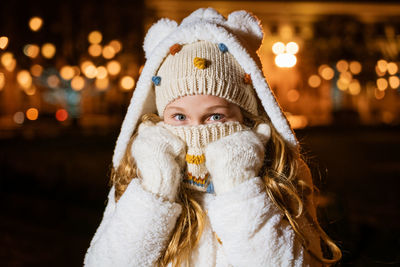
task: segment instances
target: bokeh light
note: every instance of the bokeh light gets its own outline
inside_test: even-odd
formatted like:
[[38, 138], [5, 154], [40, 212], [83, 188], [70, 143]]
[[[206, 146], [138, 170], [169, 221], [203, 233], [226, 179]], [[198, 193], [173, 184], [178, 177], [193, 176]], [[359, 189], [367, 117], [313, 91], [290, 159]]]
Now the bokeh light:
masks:
[[111, 40], [113, 41], [110, 41], [109, 45], [114, 49], [115, 53], [119, 53], [122, 49], [122, 45], [120, 41], [116, 40]]
[[1, 36], [0, 39], [0, 49], [2, 49], [3, 50], [7, 48], [9, 40], [8, 37], [4, 36]]
[[395, 76], [391, 76], [390, 78], [389, 76], [389, 84], [392, 89], [396, 89], [400, 86], [400, 82], [399, 77]]
[[388, 81], [384, 78], [380, 78], [378, 79], [377, 80], [377, 88], [381, 91], [383, 91], [387, 89], [388, 85]]
[[348, 86], [349, 93], [352, 95], [358, 95], [360, 93], [361, 89], [361, 87], [359, 81], [357, 79], [353, 79], [355, 80], [352, 80]]
[[107, 77], [108, 75], [108, 73], [106, 67], [102, 66], [98, 66], [97, 69], [97, 73], [96, 77], [99, 79], [103, 79]]
[[1, 57], [1, 61], [2, 65], [6, 68], [7, 71], [11, 72], [15, 69], [16, 65], [16, 61], [13, 54], [10, 52], [4, 52]]
[[39, 115], [38, 109], [34, 108], [29, 108], [26, 112], [26, 118], [30, 120], [36, 120], [38, 119], [38, 115]]
[[396, 63], [392, 62], [391, 62], [387, 64], [387, 72], [391, 75], [395, 75], [398, 71], [398, 67]]
[[67, 110], [63, 109], [58, 109], [56, 112], [55, 116], [58, 121], [62, 122], [68, 119], [68, 114]]
[[103, 37], [102, 36], [101, 32], [99, 31], [93, 31], [89, 33], [88, 38], [89, 43], [93, 44], [97, 44], [101, 43]]
[[81, 76], [75, 76], [71, 81], [71, 88], [76, 91], [79, 91], [83, 89], [85, 85], [85, 81], [83, 77]]
[[321, 78], [317, 75], [311, 75], [308, 80], [308, 83], [310, 87], [316, 88], [320, 86], [321, 84]]
[[34, 44], [26, 44], [23, 49], [23, 53], [27, 56], [31, 58], [36, 58], [38, 55], [40, 51], [40, 49], [38, 45]]
[[107, 46], [105, 46], [102, 52], [103, 57], [106, 59], [110, 59], [114, 57], [115, 55], [115, 51], [113, 47], [109, 45]]
[[65, 80], [70, 80], [74, 77], [75, 73], [74, 69], [71, 66], [67, 65], [65, 66], [63, 66], [60, 71], [60, 76]]
[[284, 43], [280, 42], [277, 42], [273, 44], [272, 49], [273, 53], [277, 55], [282, 54], [285, 52], [285, 47]]
[[336, 65], [337, 70], [340, 72], [344, 72], [348, 70], [349, 65], [347, 61], [345, 60], [339, 60]]
[[95, 84], [96, 88], [100, 90], [101, 91], [102, 91], [108, 88], [109, 84], [109, 79], [107, 78], [99, 79], [99, 78], [95, 80]]
[[93, 57], [99, 57], [102, 53], [102, 46], [98, 44], [91, 44], [88, 49], [88, 53]]
[[356, 75], [360, 73], [362, 70], [362, 66], [360, 62], [356, 61], [351, 61], [349, 65], [349, 68], [351, 72], [352, 73]]
[[292, 89], [288, 91], [287, 96], [288, 101], [293, 102], [295, 102], [299, 100], [300, 96], [300, 95], [299, 91], [295, 89]]
[[387, 66], [388, 64], [386, 60], [380, 59], [382, 60], [380, 60], [377, 62], [377, 66], [380, 72], [384, 74], [384, 72], [385, 74], [387, 70]]
[[59, 87], [60, 81], [59, 77], [57, 75], [53, 74], [54, 75], [50, 75], [47, 79], [47, 83], [51, 88], [55, 88]]
[[295, 42], [289, 42], [286, 46], [286, 52], [290, 54], [294, 54], [293, 55], [297, 53], [299, 51], [299, 47], [297, 43]]
[[35, 64], [31, 66], [30, 71], [32, 75], [32, 76], [36, 77], [40, 77], [43, 71], [43, 67], [42, 66], [38, 64]]
[[26, 70], [22, 70], [17, 73], [17, 77], [16, 78], [19, 85], [24, 89], [28, 89], [32, 84], [32, 77], [30, 73]]
[[280, 54], [275, 57], [275, 63], [278, 67], [285, 68], [290, 68], [296, 65], [297, 61], [297, 59], [295, 55], [289, 54]]
[[129, 76], [125, 76], [121, 78], [120, 83], [121, 87], [123, 90], [128, 91], [132, 89], [133, 89], [133, 88], [135, 84], [135, 82], [133, 78]]
[[29, 21], [29, 26], [32, 31], [37, 31], [42, 27], [43, 23], [43, 22], [42, 18], [35, 16], [36, 17], [32, 17]]
[[13, 115], [13, 121], [17, 124], [23, 124], [24, 120], [25, 120], [25, 116], [23, 112], [19, 111], [17, 112]]
[[117, 75], [119, 74], [121, 70], [121, 66], [119, 62], [115, 60], [113, 60], [107, 63], [107, 69], [109, 74], [112, 75]]
[[44, 57], [48, 59], [52, 58], [55, 55], [56, 51], [56, 47], [51, 43], [44, 43], [41, 50], [43, 57]]

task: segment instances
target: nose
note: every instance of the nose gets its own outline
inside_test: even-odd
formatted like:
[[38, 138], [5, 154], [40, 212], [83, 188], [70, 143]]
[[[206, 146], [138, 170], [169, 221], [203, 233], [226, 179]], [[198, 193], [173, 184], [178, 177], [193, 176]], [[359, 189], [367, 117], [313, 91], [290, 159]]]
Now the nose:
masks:
[[195, 120], [191, 120], [189, 124], [191, 126], [197, 126], [203, 124], [202, 120], [198, 119], [193, 119]]

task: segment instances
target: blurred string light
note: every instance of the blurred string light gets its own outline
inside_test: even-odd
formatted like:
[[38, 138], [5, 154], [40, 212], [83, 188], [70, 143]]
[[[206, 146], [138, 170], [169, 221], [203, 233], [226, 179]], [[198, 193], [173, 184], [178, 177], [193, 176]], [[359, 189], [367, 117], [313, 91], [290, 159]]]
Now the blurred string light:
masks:
[[[387, 66], [388, 64], [386, 60], [381, 59], [381, 61], [380, 59], [377, 63], [377, 68], [381, 74], [382, 73], [383, 73], [383, 75], [386, 73], [387, 69]], [[383, 76], [381, 75], [379, 75], [381, 76]]]
[[4, 88], [6, 83], [6, 79], [4, 73], [0, 72], [0, 91], [4, 89], [2, 88]]
[[391, 62], [387, 64], [387, 72], [391, 75], [393, 75], [397, 73], [398, 71], [398, 67], [396, 63], [392, 62]]
[[348, 86], [349, 92], [352, 95], [357, 95], [359, 94], [361, 90], [361, 86], [358, 80], [357, 79], [353, 79], [349, 84]]
[[71, 83], [71, 88], [76, 91], [79, 91], [83, 89], [85, 85], [85, 79], [81, 76], [74, 76], [76, 77], [72, 78]]
[[33, 84], [32, 86], [26, 89], [24, 89], [24, 91], [26, 94], [26, 95], [30, 96], [35, 95], [36, 91], [36, 88]]
[[339, 60], [336, 65], [336, 67], [339, 72], [343, 72], [347, 71], [347, 70], [349, 66], [348, 62], [345, 60]]
[[38, 109], [34, 108], [29, 108], [26, 112], [26, 118], [29, 120], [37, 120], [39, 115]]
[[360, 62], [356, 61], [351, 61], [349, 65], [350, 72], [355, 75], [359, 74], [362, 70], [362, 66]]
[[30, 71], [32, 75], [32, 76], [36, 77], [40, 77], [43, 71], [43, 67], [42, 66], [38, 64], [35, 64], [31, 66]]
[[105, 46], [102, 52], [102, 56], [106, 59], [112, 59], [115, 55], [116, 53], [113, 47], [109, 45]]
[[25, 116], [23, 112], [19, 111], [17, 112], [13, 115], [13, 119], [16, 124], [23, 124], [24, 120], [25, 120]]
[[46, 43], [42, 45], [41, 52], [44, 58], [50, 59], [55, 56], [56, 51], [56, 47], [51, 43]]
[[38, 45], [34, 44], [26, 44], [23, 49], [23, 53], [27, 56], [31, 58], [36, 58], [38, 55], [40, 51], [40, 49]]
[[93, 57], [99, 57], [102, 53], [102, 46], [98, 44], [91, 44], [88, 49], [88, 53]]
[[125, 76], [121, 78], [120, 83], [121, 88], [125, 91], [129, 91], [129, 90], [133, 89], [133, 88], [135, 84], [135, 82], [133, 78], [129, 76]]
[[387, 89], [388, 85], [388, 81], [384, 78], [380, 78], [378, 79], [377, 80], [377, 88], [381, 91], [383, 91]]
[[396, 89], [399, 88], [400, 84], [400, 82], [399, 77], [395, 76], [390, 76], [389, 79], [389, 84], [392, 89]]
[[22, 88], [23, 89], [28, 89], [32, 84], [32, 77], [30, 73], [26, 70], [20, 70], [17, 74], [16, 78], [18, 83]]
[[334, 70], [332, 68], [325, 64], [323, 64], [318, 68], [318, 72], [321, 77], [326, 80], [331, 80], [334, 76]]
[[119, 53], [122, 49], [122, 43], [120, 41], [116, 40], [111, 40], [113, 41], [110, 41], [109, 45], [114, 49], [115, 53]]
[[61, 78], [67, 81], [67, 80], [71, 80], [74, 76], [75, 75], [75, 71], [72, 66], [66, 65], [61, 68], [60, 73]]
[[107, 69], [109, 74], [114, 76], [119, 74], [121, 70], [121, 66], [119, 62], [115, 60], [111, 60], [113, 61], [108, 62], [106, 68], [107, 66]]
[[102, 39], [103, 39], [102, 35], [100, 31], [93, 31], [89, 33], [88, 38], [89, 43], [93, 44], [97, 44], [101, 43]]
[[68, 119], [68, 114], [67, 110], [63, 109], [58, 109], [56, 112], [55, 116], [58, 121], [62, 122]]
[[29, 21], [29, 26], [32, 31], [36, 31], [40, 30], [41, 26], [42, 28], [43, 22], [42, 18], [35, 16], [36, 17], [32, 17]]
[[107, 89], [109, 85], [109, 80], [106, 76], [106, 78], [102, 78], [102, 79], [97, 78], [95, 81], [95, 85], [98, 90], [103, 91]]
[[102, 66], [98, 66], [97, 69], [97, 73], [96, 77], [99, 79], [105, 79], [108, 75], [108, 73], [106, 67]]
[[58, 88], [60, 85], [60, 81], [59, 77], [55, 74], [51, 74], [53, 75], [48, 76], [46, 81], [49, 87], [54, 88]]
[[295, 55], [299, 50], [298, 44], [294, 42], [290, 42], [285, 45], [285, 44], [281, 42], [277, 42], [273, 44], [272, 49], [273, 53], [276, 54], [275, 60], [275, 64], [279, 67], [284, 68], [290, 68], [295, 66], [297, 62], [297, 59]]
[[4, 66], [7, 71], [11, 72], [15, 69], [16, 65], [16, 60], [11, 52], [5, 52], [1, 57], [1, 62], [3, 66]]
[[1, 36], [0, 39], [0, 49], [2, 49], [3, 50], [7, 48], [9, 40], [8, 37], [4, 36]]
[[316, 88], [320, 86], [321, 84], [321, 78], [317, 75], [311, 75], [308, 80], [308, 83], [310, 87]]
[[299, 91], [295, 89], [292, 89], [287, 92], [287, 98], [289, 102], [295, 102], [299, 100], [300, 96], [300, 95]]

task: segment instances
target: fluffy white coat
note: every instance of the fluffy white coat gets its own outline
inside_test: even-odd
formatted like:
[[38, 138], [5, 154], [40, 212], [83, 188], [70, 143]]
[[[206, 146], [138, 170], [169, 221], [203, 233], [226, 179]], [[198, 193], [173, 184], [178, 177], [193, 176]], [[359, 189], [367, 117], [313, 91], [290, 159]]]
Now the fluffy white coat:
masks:
[[[284, 216], [270, 201], [263, 188], [263, 183], [259, 177], [255, 177], [239, 185], [229, 192], [217, 196], [206, 193], [197, 193], [201, 204], [207, 212], [208, 217], [207, 224], [198, 247], [194, 251], [191, 259], [190, 266], [212, 267], [233, 266], [237, 267], [278, 266], [320, 266], [317, 262], [304, 250]], [[154, 266], [157, 260], [165, 249], [181, 211], [181, 204], [166, 202], [149, 192], [143, 189], [138, 179], [133, 179], [119, 201], [115, 204], [114, 195], [114, 187], [110, 190], [107, 204], [102, 221], [95, 235], [85, 256], [84, 265], [88, 267], [97, 267]], [[218, 241], [215, 234], [221, 239], [222, 245]]]

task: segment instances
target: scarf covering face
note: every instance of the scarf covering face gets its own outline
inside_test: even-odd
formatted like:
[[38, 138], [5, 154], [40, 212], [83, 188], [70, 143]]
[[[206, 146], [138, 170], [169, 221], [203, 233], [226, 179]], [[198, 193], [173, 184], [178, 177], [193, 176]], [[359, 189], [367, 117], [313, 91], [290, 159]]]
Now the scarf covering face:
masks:
[[221, 123], [221, 122], [191, 126], [173, 126], [162, 122], [158, 123], [163, 127], [167, 129], [180, 138], [187, 144], [186, 163], [186, 171], [183, 179], [183, 183], [186, 187], [203, 192], [214, 193], [212, 181], [205, 164], [206, 159], [204, 154], [206, 146], [210, 143], [234, 133], [244, 130], [249, 129], [248, 127], [235, 121], [230, 121]]

